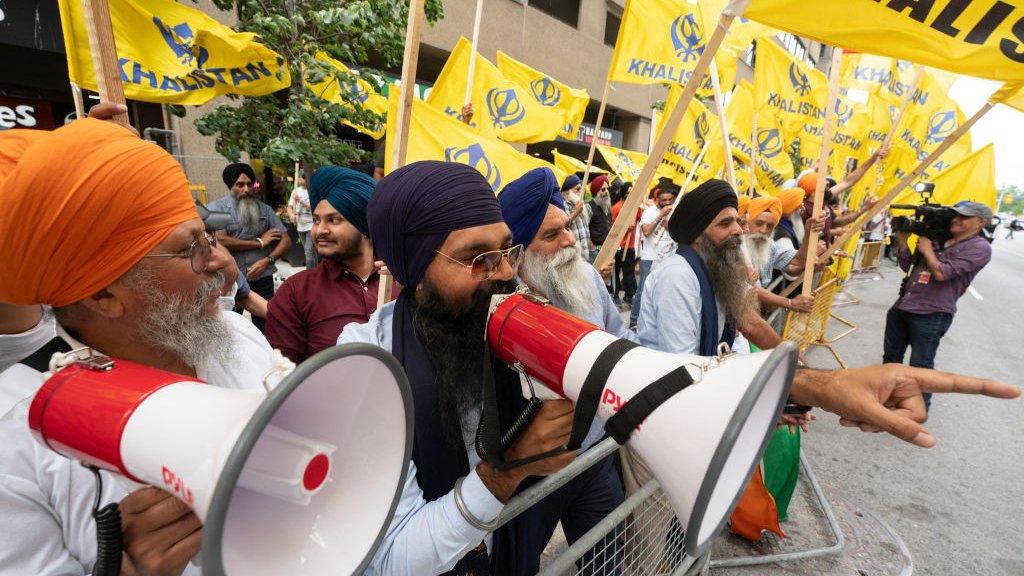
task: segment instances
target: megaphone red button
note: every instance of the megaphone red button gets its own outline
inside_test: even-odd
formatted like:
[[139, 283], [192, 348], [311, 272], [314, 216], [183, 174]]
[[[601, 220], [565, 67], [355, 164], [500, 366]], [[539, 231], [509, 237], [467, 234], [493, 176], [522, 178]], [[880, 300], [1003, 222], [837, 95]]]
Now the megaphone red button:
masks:
[[312, 458], [307, 465], [303, 475], [303, 487], [308, 491], [312, 492], [318, 489], [326, 479], [330, 469], [330, 460], [327, 455], [321, 453]]

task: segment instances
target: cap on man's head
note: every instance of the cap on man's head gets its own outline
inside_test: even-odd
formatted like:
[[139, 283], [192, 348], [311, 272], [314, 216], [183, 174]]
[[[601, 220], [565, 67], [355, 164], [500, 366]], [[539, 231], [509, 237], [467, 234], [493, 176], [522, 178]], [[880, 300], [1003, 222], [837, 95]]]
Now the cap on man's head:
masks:
[[683, 196], [669, 222], [668, 231], [672, 239], [679, 244], [692, 244], [715, 219], [722, 210], [730, 207], [734, 209], [738, 208], [738, 201], [736, 193], [727, 182], [717, 179], [711, 179], [698, 186], [692, 191]]
[[0, 268], [6, 272], [0, 285], [0, 301], [16, 304], [47, 304], [57, 307], [73, 304], [111, 285], [184, 222], [198, 217], [187, 179], [179, 163], [163, 149], [141, 139], [135, 133], [110, 122], [87, 118], [25, 139], [18, 131], [0, 132], [0, 181], [5, 206], [0, 215]]
[[503, 217], [512, 232], [514, 245], [521, 244], [528, 247], [539, 229], [551, 205], [565, 212], [565, 205], [557, 184], [557, 180], [553, 172], [547, 168], [536, 168], [505, 186], [498, 197]]
[[574, 188], [581, 183], [580, 177], [575, 174], [571, 174], [565, 178], [560, 189], [562, 192], [570, 190]]
[[452, 231], [503, 222], [501, 210], [488, 181], [476, 170], [464, 164], [435, 161], [418, 161], [399, 168], [378, 182], [367, 206], [368, 229], [375, 249], [398, 282], [408, 289], [416, 289], [438, 251]]
[[990, 207], [983, 203], [964, 200], [959, 202], [952, 207], [953, 211], [962, 216], [969, 217], [977, 217], [983, 219], [987, 225], [993, 219], [993, 213]]
[[247, 175], [256, 188], [256, 178], [255, 173], [251, 166], [245, 163], [232, 163], [225, 167], [222, 173], [222, 178], [225, 184], [229, 189], [232, 188], [242, 174]]

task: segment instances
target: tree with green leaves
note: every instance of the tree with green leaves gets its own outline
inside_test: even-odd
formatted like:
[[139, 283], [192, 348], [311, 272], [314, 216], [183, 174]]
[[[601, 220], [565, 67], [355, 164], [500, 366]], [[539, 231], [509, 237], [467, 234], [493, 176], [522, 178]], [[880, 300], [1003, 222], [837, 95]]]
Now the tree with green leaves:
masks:
[[[336, 164], [345, 165], [348, 161], [365, 157], [365, 152], [338, 138], [338, 127], [345, 121], [362, 125], [371, 125], [384, 121], [379, 115], [363, 108], [353, 94], [343, 93], [344, 104], [334, 103], [319, 97], [307, 87], [307, 83], [315, 84], [333, 75], [341, 83], [353, 83], [360, 77], [380, 92], [380, 71], [365, 66], [369, 61], [381, 62], [387, 68], [399, 68], [403, 55], [409, 2], [400, 0], [212, 0], [219, 9], [237, 9], [239, 30], [256, 33], [259, 41], [279, 54], [291, 74], [291, 87], [273, 94], [257, 97], [227, 96], [235, 102], [221, 105], [195, 122], [199, 133], [216, 137], [217, 152], [234, 161], [244, 152], [271, 165], [289, 166], [299, 160], [315, 165]], [[314, 56], [320, 52], [351, 66], [362, 67], [358, 74], [342, 72]], [[426, 0], [426, 21], [432, 24], [443, 16], [442, 0]]]

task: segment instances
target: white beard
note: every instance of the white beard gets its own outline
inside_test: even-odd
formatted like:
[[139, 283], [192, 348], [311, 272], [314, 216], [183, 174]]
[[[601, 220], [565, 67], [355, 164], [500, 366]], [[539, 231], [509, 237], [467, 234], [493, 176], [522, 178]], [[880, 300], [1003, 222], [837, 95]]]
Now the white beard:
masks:
[[557, 307], [577, 316], [582, 316], [595, 306], [594, 285], [591, 273], [587, 269], [588, 265], [582, 258], [577, 247], [565, 247], [550, 257], [539, 256], [527, 251], [523, 263], [523, 273], [530, 283]]
[[789, 216], [790, 220], [792, 223], [798, 241], [802, 241], [804, 237], [805, 233], [805, 228], [803, 219], [798, 212], [795, 212]]
[[765, 267], [768, 263], [770, 254], [772, 239], [763, 234], [748, 234], [743, 237], [743, 247], [747, 256], [750, 266], [759, 271]]

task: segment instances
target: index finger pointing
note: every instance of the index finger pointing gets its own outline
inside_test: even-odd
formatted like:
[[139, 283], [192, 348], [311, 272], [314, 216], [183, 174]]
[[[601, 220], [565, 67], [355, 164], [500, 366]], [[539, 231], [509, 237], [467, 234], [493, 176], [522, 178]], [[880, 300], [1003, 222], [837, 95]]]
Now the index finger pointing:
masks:
[[978, 394], [996, 398], [1011, 399], [1019, 397], [1021, 392], [1018, 386], [991, 379], [983, 379], [951, 373], [917, 368], [913, 368], [910, 373], [916, 382], [923, 391], [930, 392], [947, 393], [952, 392], [966, 394]]

